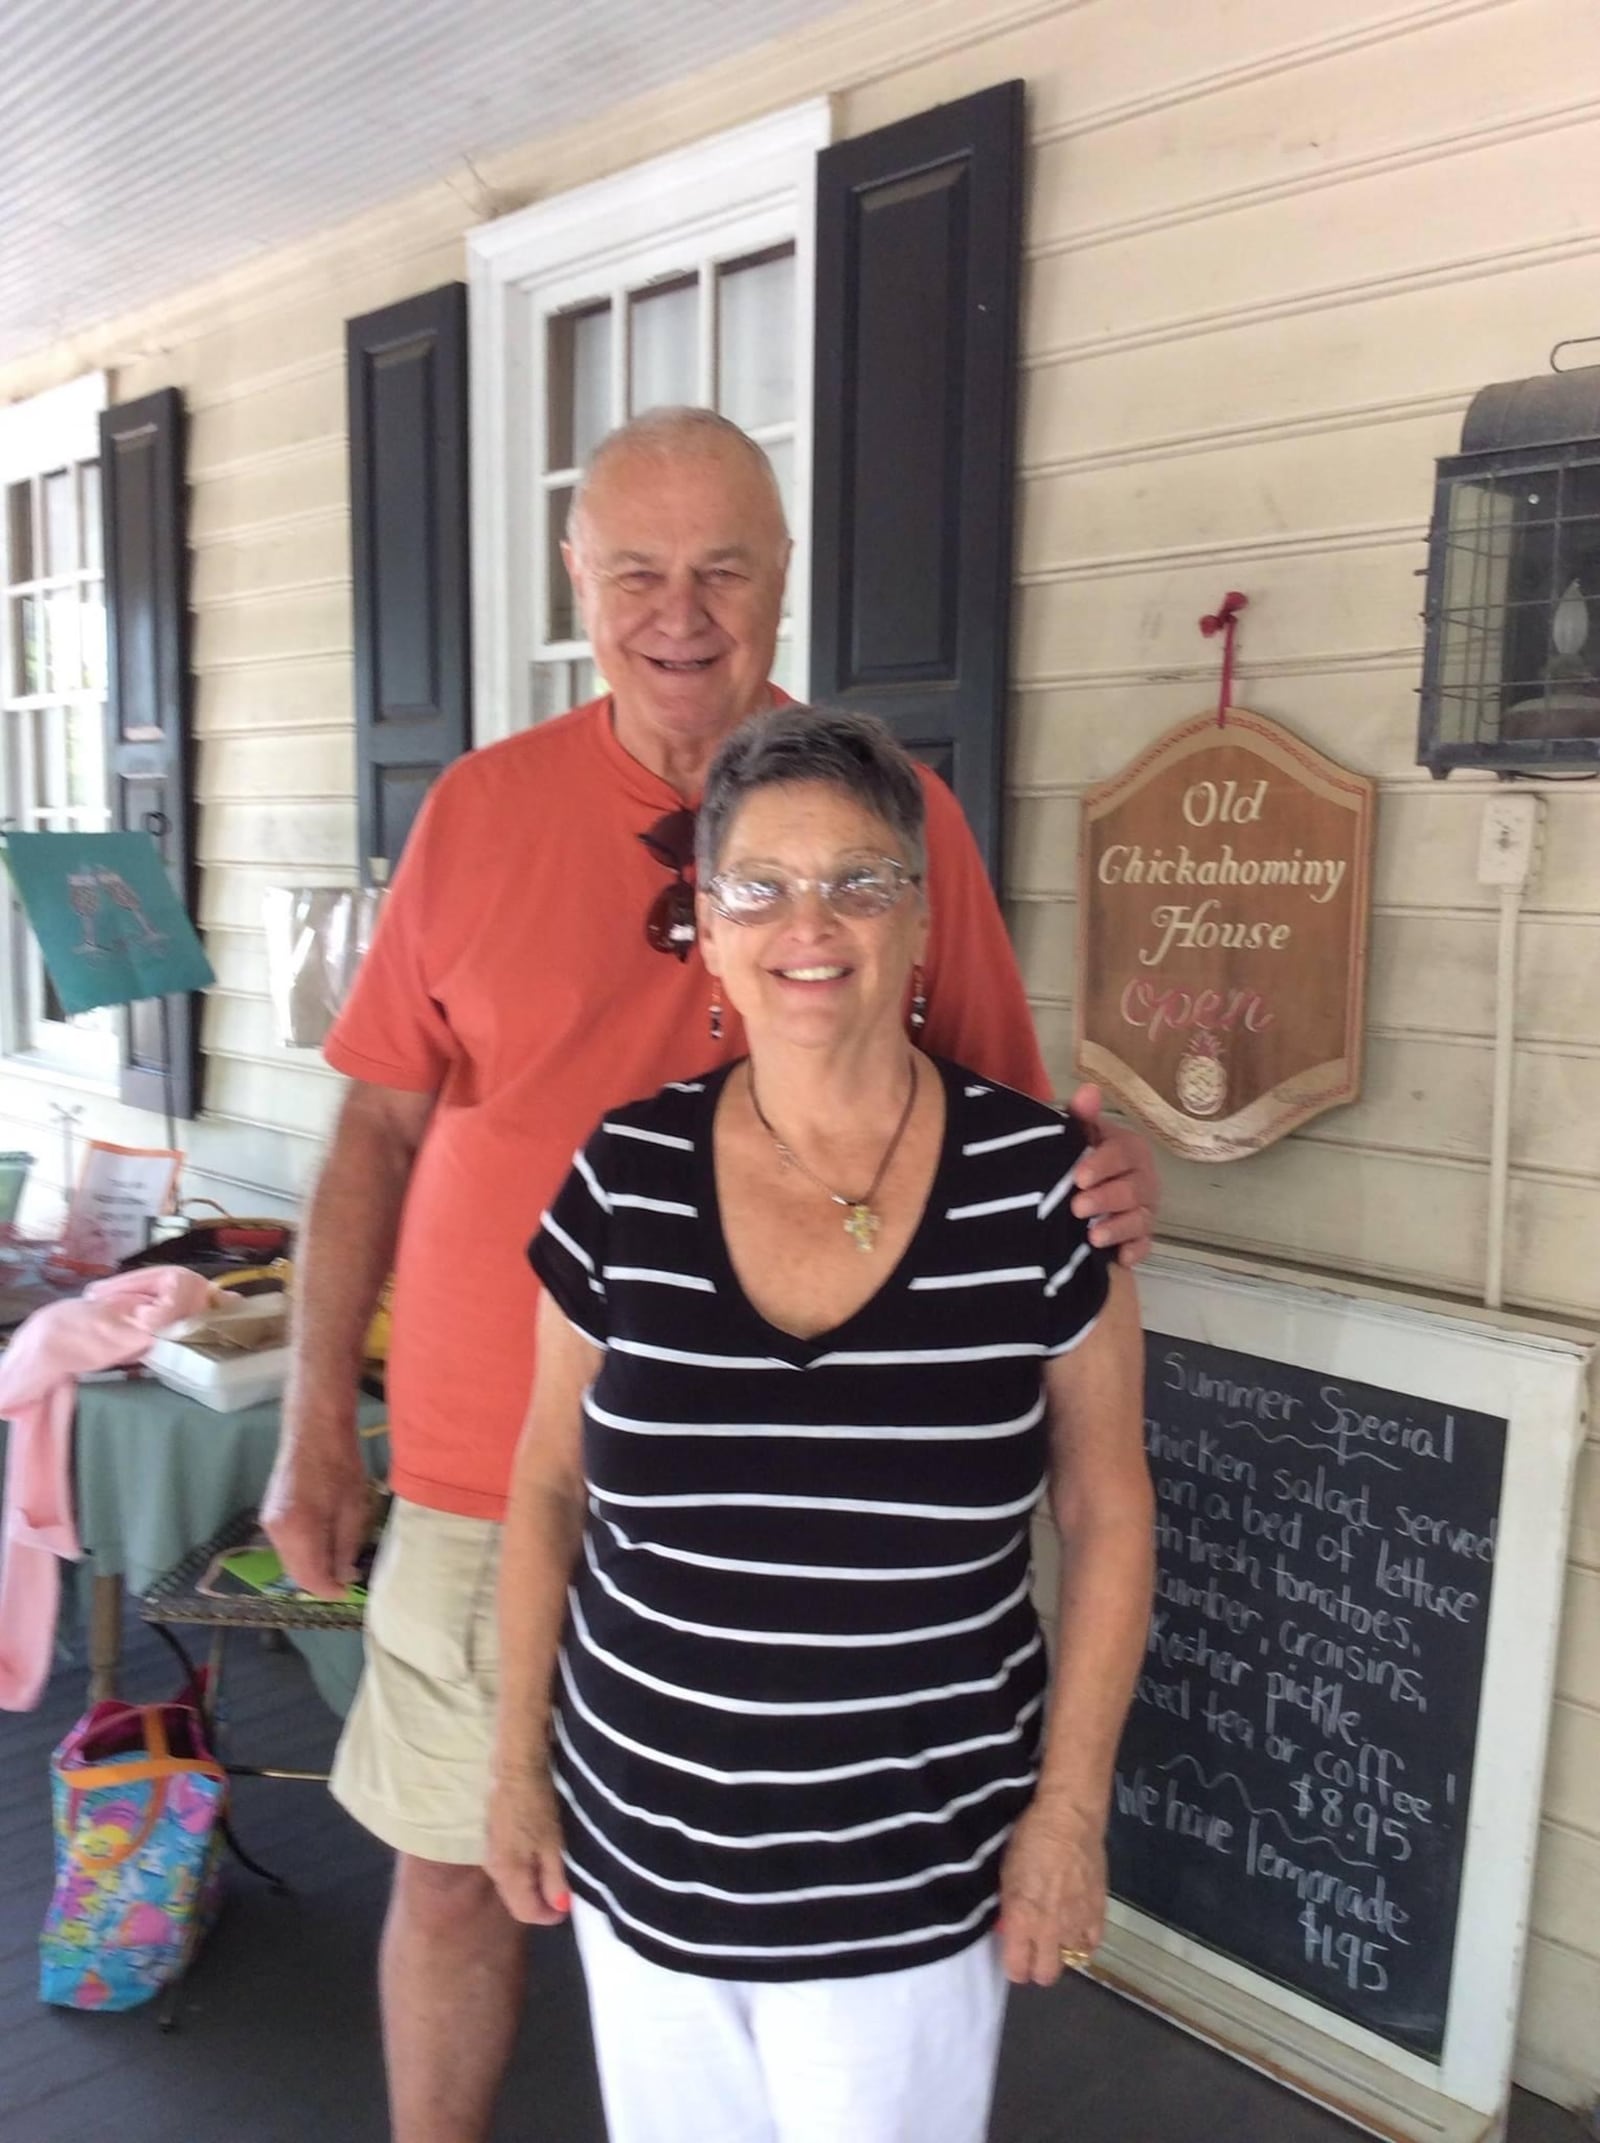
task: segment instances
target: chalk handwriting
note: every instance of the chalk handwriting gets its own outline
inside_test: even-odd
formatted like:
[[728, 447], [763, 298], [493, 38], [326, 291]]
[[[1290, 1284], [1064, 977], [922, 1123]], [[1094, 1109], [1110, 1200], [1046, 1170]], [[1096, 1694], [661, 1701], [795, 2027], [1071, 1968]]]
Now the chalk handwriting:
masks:
[[[1368, 2025], [1437, 2051], [1442, 2034], [1465, 1830], [1477, 1691], [1494, 1569], [1504, 1424], [1467, 1411], [1241, 1355], [1199, 1341], [1149, 1336], [1145, 1440], [1157, 1492], [1158, 1569], [1144, 1660], [1116, 1769], [1111, 1827], [1113, 1887], [1146, 1909]], [[1251, 793], [1219, 791], [1194, 806], [1226, 822]], [[1129, 850], [1120, 863], [1146, 869], [1160, 859]]]

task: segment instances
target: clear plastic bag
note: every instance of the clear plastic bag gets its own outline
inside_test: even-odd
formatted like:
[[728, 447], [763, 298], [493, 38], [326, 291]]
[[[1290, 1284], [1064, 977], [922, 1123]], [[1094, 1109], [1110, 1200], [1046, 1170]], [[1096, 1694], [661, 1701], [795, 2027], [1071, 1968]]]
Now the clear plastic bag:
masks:
[[319, 1048], [325, 1038], [372, 940], [383, 895], [380, 888], [274, 887], [263, 895], [270, 989], [279, 1041], [285, 1047]]

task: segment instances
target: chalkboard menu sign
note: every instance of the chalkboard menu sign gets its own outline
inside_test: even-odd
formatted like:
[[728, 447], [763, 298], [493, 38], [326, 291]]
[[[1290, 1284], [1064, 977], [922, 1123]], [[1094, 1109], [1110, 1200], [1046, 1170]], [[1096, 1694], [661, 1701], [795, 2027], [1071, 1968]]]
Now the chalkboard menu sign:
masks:
[[1506, 1448], [1506, 1420], [1250, 1354], [1147, 1332], [1146, 1439], [1158, 1500], [1158, 1578], [1146, 1656], [1117, 1761], [1109, 1844], [1112, 1892], [1128, 1904], [1407, 2050], [1436, 2060], [1444, 2043]]

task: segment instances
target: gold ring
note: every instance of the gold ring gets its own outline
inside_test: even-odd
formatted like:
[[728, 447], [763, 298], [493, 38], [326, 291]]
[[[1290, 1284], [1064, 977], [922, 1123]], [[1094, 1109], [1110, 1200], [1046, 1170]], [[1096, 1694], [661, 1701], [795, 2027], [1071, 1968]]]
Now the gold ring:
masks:
[[1093, 1952], [1089, 1949], [1064, 1946], [1060, 1950], [1060, 1960], [1063, 1966], [1070, 1969], [1084, 1969], [1090, 1964]]

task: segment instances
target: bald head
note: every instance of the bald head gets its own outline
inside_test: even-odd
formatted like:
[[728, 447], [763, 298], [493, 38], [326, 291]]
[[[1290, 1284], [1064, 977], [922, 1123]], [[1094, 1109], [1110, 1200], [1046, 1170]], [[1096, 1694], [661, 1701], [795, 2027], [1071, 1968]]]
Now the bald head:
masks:
[[611, 431], [595, 448], [574, 489], [567, 520], [566, 541], [577, 552], [585, 550], [592, 503], [642, 483], [646, 485], [667, 466], [699, 462], [726, 467], [732, 491], [741, 498], [752, 539], [775, 544], [787, 554], [788, 536], [785, 513], [775, 472], [765, 451], [731, 420], [708, 408], [682, 406], [653, 408]]
[[611, 690], [614, 733], [627, 750], [692, 796], [722, 737], [765, 702], [781, 621], [790, 545], [775, 473], [762, 449], [727, 419], [703, 409], [657, 409], [614, 431], [595, 451], [576, 491], [563, 552], [598, 672]]

